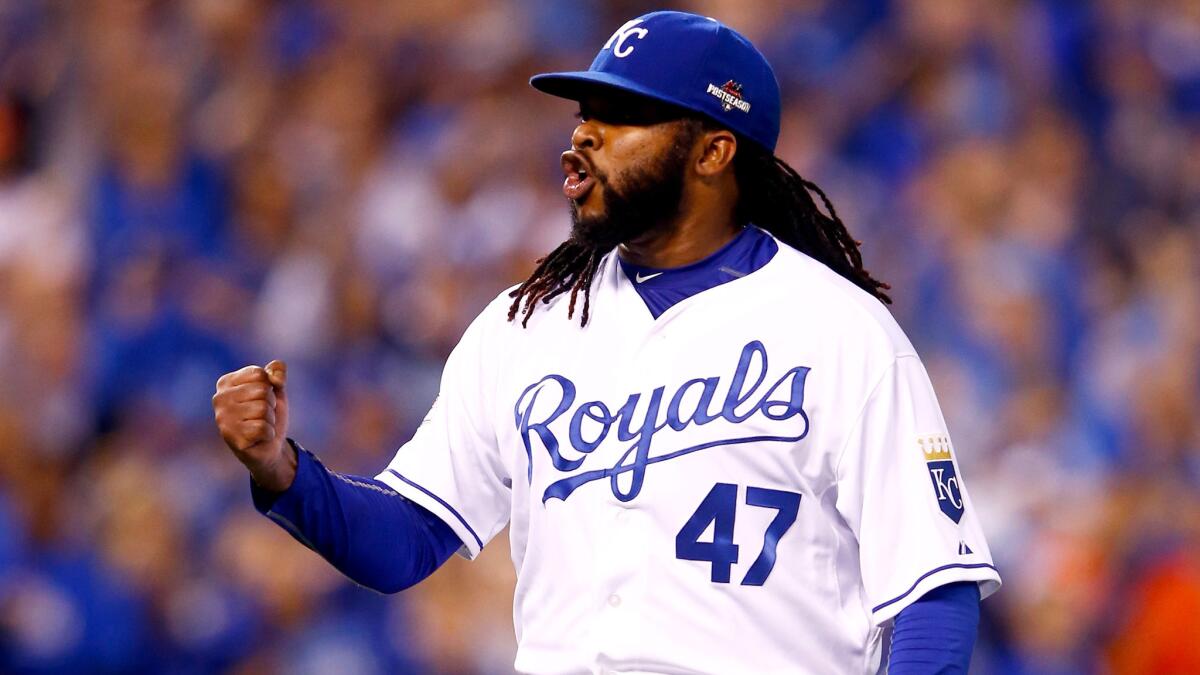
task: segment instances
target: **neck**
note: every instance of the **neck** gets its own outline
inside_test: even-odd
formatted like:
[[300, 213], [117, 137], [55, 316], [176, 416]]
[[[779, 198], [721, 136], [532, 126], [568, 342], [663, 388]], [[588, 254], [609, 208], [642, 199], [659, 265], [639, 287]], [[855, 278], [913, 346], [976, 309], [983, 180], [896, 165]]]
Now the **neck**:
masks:
[[684, 266], [699, 261], [714, 253], [732, 240], [741, 229], [730, 214], [715, 218], [693, 213], [684, 215], [664, 227], [657, 228], [637, 239], [621, 244], [618, 248], [620, 256], [628, 262], [645, 267], [656, 268], [671, 268]]

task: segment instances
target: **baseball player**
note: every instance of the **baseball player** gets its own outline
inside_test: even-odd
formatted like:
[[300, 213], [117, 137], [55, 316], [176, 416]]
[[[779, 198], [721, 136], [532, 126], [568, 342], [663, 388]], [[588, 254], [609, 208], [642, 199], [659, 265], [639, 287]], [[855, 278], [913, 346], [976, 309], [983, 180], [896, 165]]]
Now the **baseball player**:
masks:
[[507, 524], [518, 578], [514, 602], [518, 671], [532, 673], [872, 673], [881, 667], [883, 629], [893, 625], [890, 673], [965, 673], [975, 638], [980, 601], [1001, 584], [955, 459], [954, 448], [922, 362], [885, 307], [887, 287], [865, 270], [856, 244], [823, 193], [774, 155], [780, 120], [780, 89], [767, 61], [745, 38], [716, 20], [679, 12], [656, 12], [628, 21], [609, 38], [587, 71], [537, 75], [530, 83], [546, 93], [579, 101], [579, 122], [561, 159], [573, 226], [569, 239], [541, 260], [530, 278], [496, 298], [471, 324], [446, 363], [439, 396], [419, 429], [375, 478], [337, 474], [289, 438], [285, 364], [247, 367], [219, 379], [213, 405], [221, 435], [250, 472], [255, 506], [358, 583], [390, 593], [419, 582], [456, 552], [471, 559]]

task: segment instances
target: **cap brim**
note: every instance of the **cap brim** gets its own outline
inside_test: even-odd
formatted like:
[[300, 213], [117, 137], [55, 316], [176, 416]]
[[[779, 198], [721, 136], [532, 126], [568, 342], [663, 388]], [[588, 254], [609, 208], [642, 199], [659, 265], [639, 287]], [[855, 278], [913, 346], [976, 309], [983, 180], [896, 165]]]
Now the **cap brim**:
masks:
[[642, 96], [677, 107], [687, 108], [684, 103], [664, 96], [623, 77], [602, 72], [586, 71], [547, 73], [534, 76], [530, 79], [531, 86], [545, 93], [558, 97], [578, 101], [590, 95], [613, 90]]

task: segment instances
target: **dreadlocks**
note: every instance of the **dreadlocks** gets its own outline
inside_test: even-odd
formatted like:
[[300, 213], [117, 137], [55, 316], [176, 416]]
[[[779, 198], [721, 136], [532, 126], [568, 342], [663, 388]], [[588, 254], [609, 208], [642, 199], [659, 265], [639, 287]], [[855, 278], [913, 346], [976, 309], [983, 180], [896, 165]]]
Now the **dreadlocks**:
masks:
[[[851, 236], [826, 195], [816, 184], [802, 177], [783, 160], [756, 145], [744, 143], [733, 160], [739, 191], [736, 213], [739, 222], [755, 224], [790, 246], [819, 261], [884, 303], [891, 304], [892, 300], [885, 292], [891, 286], [874, 278], [864, 267], [858, 241]], [[811, 193], [819, 196], [828, 214], [821, 213]]]
[[[576, 306], [578, 295], [582, 290], [584, 297], [581, 320], [581, 325], [587, 325], [590, 305], [590, 286], [604, 254], [594, 247], [572, 238], [561, 244], [544, 258], [538, 260], [538, 266], [528, 279], [510, 293], [514, 300], [509, 309], [508, 320], [513, 321], [519, 311], [523, 311], [522, 327], [526, 326], [538, 302], [547, 303], [552, 299], [567, 291], [571, 292], [568, 317], [572, 317]], [[520, 308], [524, 299], [524, 309]]]
[[[828, 198], [818, 186], [802, 177], [782, 159], [750, 142], [741, 142], [733, 162], [739, 195], [735, 216], [740, 223], [753, 223], [786, 244], [819, 261], [883, 302], [890, 304], [892, 300], [884, 291], [891, 286], [872, 277], [863, 266], [858, 242], [848, 232]], [[602, 249], [573, 236], [537, 262], [537, 267], [527, 280], [509, 294], [513, 299], [508, 316], [510, 322], [523, 313], [522, 326], [526, 326], [537, 305], [549, 303], [553, 298], [570, 291], [569, 317], [573, 317], [579, 294], [584, 296], [580, 325], [587, 325], [590, 305], [590, 289], [601, 261], [611, 248]], [[690, 118], [684, 120], [680, 131], [682, 143], [690, 144], [702, 131], [713, 128], [707, 120]], [[828, 214], [821, 213], [811, 193], [819, 196]]]

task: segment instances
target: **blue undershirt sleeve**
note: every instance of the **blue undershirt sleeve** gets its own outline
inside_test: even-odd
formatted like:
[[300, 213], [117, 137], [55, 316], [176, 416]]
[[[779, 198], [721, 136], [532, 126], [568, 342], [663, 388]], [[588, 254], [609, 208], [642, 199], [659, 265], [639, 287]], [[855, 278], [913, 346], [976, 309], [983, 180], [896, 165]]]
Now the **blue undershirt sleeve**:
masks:
[[956, 582], [933, 589], [898, 614], [894, 622], [888, 671], [888, 675], [955, 675], [967, 673], [978, 629], [980, 596], [977, 584], [973, 582]]
[[385, 593], [394, 593], [414, 585], [434, 572], [462, 545], [450, 527], [425, 509], [401, 496], [385, 484], [372, 478], [341, 474], [329, 470], [313, 455], [289, 439], [297, 454], [297, 473], [291, 486], [281, 494], [261, 490], [251, 479], [251, 491], [255, 508], [281, 526], [300, 542], [322, 556], [341, 572], [360, 585]]

